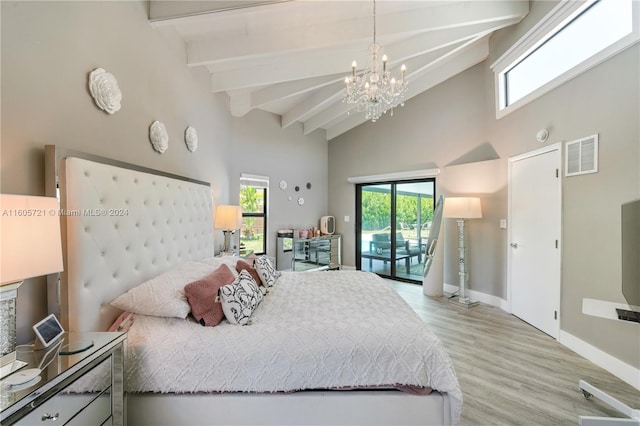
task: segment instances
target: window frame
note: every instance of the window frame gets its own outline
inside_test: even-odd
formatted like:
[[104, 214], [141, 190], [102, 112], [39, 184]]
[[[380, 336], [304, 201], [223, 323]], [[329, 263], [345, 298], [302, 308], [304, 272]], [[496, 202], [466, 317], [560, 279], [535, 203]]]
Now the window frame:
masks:
[[[257, 191], [262, 190], [262, 194], [264, 202], [262, 212], [242, 212], [242, 217], [244, 222], [244, 218], [263, 218], [263, 246], [261, 252], [255, 252], [256, 255], [262, 255], [267, 253], [268, 241], [268, 235], [267, 231], [268, 227], [268, 200], [269, 178], [264, 176], [241, 174], [239, 197], [241, 197], [241, 190], [243, 186], [250, 186], [256, 188]], [[242, 240], [242, 229], [238, 237], [240, 243]], [[252, 181], [261, 182], [260, 184], [251, 184]]]
[[494, 83], [496, 118], [501, 118], [522, 107], [559, 86], [583, 73], [636, 43], [640, 40], [640, 2], [630, 0], [632, 4], [632, 32], [573, 67], [511, 104], [507, 105], [507, 92], [508, 88], [506, 74], [515, 66], [541, 46], [560, 32], [577, 17], [588, 9], [599, 0], [591, 0], [584, 2], [564, 0], [533, 27], [498, 59], [490, 67], [494, 73]]

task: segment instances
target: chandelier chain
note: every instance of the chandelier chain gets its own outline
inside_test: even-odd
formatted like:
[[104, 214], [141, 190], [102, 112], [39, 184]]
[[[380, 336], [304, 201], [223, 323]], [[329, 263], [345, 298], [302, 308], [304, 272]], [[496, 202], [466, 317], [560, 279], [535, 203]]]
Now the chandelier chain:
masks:
[[374, 46], [376, 43], [376, 2], [377, 1], [373, 0], [373, 40]]

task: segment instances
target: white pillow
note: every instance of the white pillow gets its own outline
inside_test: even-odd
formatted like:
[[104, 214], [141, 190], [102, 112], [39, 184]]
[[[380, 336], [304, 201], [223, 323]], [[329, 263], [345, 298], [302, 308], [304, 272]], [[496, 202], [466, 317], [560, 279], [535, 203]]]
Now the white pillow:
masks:
[[256, 282], [246, 270], [243, 270], [233, 283], [220, 287], [219, 292], [219, 300], [226, 318], [231, 324], [240, 325], [247, 325], [251, 316], [259, 304], [263, 299], [263, 295]]
[[139, 314], [162, 317], [169, 317], [186, 318], [191, 309], [184, 292], [184, 287], [188, 284], [202, 278], [215, 270], [214, 266], [204, 263], [191, 261], [179, 265], [170, 270], [131, 289], [112, 301], [111, 305], [123, 310]]
[[234, 256], [217, 256], [219, 257], [214, 257], [203, 259], [198, 262], [206, 264], [213, 268], [213, 270], [217, 269], [220, 265], [225, 264], [229, 266], [236, 279], [238, 275], [236, 268], [237, 261], [241, 258]]
[[254, 262], [254, 266], [262, 282], [265, 287], [270, 287], [274, 285], [277, 280], [282, 274], [274, 268], [266, 254], [255, 258]]

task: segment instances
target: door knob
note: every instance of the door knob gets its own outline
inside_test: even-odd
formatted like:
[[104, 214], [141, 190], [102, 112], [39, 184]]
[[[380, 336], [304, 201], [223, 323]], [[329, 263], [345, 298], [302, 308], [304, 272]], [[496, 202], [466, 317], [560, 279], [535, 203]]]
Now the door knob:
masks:
[[518, 244], [516, 243], [512, 243], [509, 245], [513, 248], [518, 248]]

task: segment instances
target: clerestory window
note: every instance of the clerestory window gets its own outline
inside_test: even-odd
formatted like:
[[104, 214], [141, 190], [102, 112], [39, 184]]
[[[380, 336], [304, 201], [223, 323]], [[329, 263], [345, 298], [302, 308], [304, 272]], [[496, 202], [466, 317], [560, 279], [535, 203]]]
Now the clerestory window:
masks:
[[638, 2], [631, 0], [593, 0], [585, 2], [564, 1], [491, 66], [496, 76], [496, 88], [497, 116], [500, 117], [538, 97], [601, 62], [625, 48], [638, 41]]

